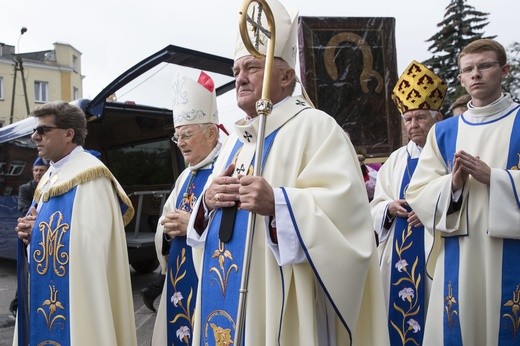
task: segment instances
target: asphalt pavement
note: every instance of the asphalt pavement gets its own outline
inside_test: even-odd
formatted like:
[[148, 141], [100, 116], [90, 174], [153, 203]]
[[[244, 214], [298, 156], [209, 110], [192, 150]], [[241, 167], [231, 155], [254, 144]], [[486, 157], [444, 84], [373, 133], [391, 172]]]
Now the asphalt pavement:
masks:
[[[0, 346], [11, 346], [14, 330], [14, 321], [9, 310], [9, 305], [15, 294], [16, 290], [16, 262], [11, 260], [0, 259]], [[138, 341], [138, 346], [146, 346], [150, 345], [151, 338], [156, 314], [151, 311], [144, 305], [139, 290], [155, 279], [157, 272], [146, 274], [140, 274], [131, 269], [132, 288]], [[159, 299], [155, 302], [156, 309], [158, 307]]]

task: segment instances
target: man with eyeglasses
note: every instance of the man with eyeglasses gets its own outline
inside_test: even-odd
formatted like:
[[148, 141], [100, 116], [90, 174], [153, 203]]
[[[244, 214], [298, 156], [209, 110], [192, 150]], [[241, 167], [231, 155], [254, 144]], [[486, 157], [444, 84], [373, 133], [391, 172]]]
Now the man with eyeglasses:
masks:
[[173, 85], [173, 122], [176, 130], [171, 140], [178, 146], [188, 167], [177, 178], [174, 187], [165, 204], [156, 232], [155, 241], [157, 254], [161, 267], [161, 272], [166, 275], [152, 337], [152, 345], [190, 345], [193, 335], [193, 318], [198, 280], [192, 257], [192, 248], [186, 244], [186, 231], [191, 212], [199, 197], [213, 168], [221, 147], [219, 140], [219, 122], [214, 82], [207, 73], [201, 72], [197, 81], [180, 74]]
[[[18, 262], [19, 304], [13, 345], [39, 345], [43, 344], [68, 345], [137, 345], [131, 285], [124, 227], [133, 217], [134, 210], [129, 199], [113, 175], [101, 161], [83, 149], [87, 129], [85, 115], [80, 109], [66, 102], [59, 101], [43, 105], [33, 110], [32, 115], [37, 118], [38, 125], [32, 135], [40, 157], [50, 162], [50, 167], [42, 178], [35, 192], [33, 202], [28, 215], [19, 219], [16, 229], [19, 238], [27, 245], [25, 253], [19, 245]], [[27, 273], [22, 269], [24, 261], [28, 261]]]
[[[296, 72], [298, 15], [295, 9], [288, 10], [277, 0], [267, 0], [275, 20], [276, 37], [270, 82], [270, 100], [274, 107], [267, 118], [264, 138], [260, 138], [261, 117], [257, 113], [256, 104], [261, 98], [266, 75], [266, 58], [252, 56], [239, 36], [235, 50], [233, 71], [235, 79], [237, 105], [244, 113], [244, 117], [234, 123], [235, 132], [226, 140], [204, 192], [194, 208], [188, 229], [188, 243], [198, 249], [193, 251], [202, 264], [198, 266], [199, 282], [194, 320], [193, 345], [245, 345], [249, 346], [284, 345], [388, 345], [388, 335], [384, 313], [384, 301], [366, 190], [355, 150], [346, 133], [331, 116], [314, 108], [304, 96], [293, 95], [297, 81]], [[248, 228], [252, 232], [247, 292], [240, 284], [247, 270], [245, 266]], [[263, 142], [261, 175], [253, 175], [258, 140]], [[256, 41], [259, 51], [266, 53], [268, 40], [263, 29], [258, 27]], [[265, 12], [253, 4], [247, 14], [265, 26]], [[237, 341], [238, 329], [243, 321], [243, 340]], [[241, 296], [246, 307], [240, 320]], [[248, 222], [253, 216], [256, 222]]]
[[403, 338], [416, 345], [422, 345], [429, 290], [431, 283], [426, 274], [426, 261], [433, 239], [423, 226], [415, 211], [410, 208], [404, 195], [426, 142], [426, 138], [432, 126], [443, 118], [440, 111], [447, 89], [445, 82], [424, 65], [416, 61], [412, 61], [402, 74], [393, 90], [392, 99], [400, 112], [409, 141], [406, 145], [393, 152], [379, 170], [373, 199], [371, 203], [373, 226], [379, 238], [378, 250], [380, 258], [379, 264], [382, 275], [390, 335], [391, 345], [403, 345]]
[[467, 111], [437, 124], [431, 130], [405, 197], [426, 227], [434, 231], [434, 245], [428, 264], [433, 281], [426, 322], [424, 345], [516, 345], [520, 339], [519, 321], [520, 295], [520, 122], [519, 105], [512, 100], [511, 96], [502, 92], [501, 84], [510, 69], [503, 46], [494, 40], [480, 39], [468, 44], [459, 55], [459, 80], [471, 97]]

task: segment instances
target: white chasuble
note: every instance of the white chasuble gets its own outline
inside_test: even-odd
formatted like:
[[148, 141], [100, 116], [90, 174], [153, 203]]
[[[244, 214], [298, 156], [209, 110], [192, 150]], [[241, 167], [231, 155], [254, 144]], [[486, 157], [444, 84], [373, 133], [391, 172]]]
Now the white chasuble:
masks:
[[[262, 175], [279, 194], [283, 195], [286, 202], [275, 206], [275, 215], [290, 215], [288, 220], [276, 220], [277, 225], [288, 224], [295, 234], [295, 243], [277, 244], [270, 239], [268, 217], [258, 215], [255, 224], [245, 318], [244, 344], [249, 345], [387, 345], [388, 339], [382, 285], [377, 263], [374, 237], [371, 225], [368, 201], [355, 151], [346, 134], [329, 115], [309, 107], [303, 98], [291, 97], [274, 106], [272, 114], [267, 117], [266, 138], [273, 138], [264, 161]], [[217, 217], [213, 217], [203, 235], [199, 236], [193, 228], [188, 230], [188, 243], [204, 247], [205, 254], [199, 273], [199, 289], [195, 320], [194, 342], [198, 345], [207, 341], [211, 345], [216, 344], [216, 337], [233, 340], [235, 331], [236, 299], [218, 309], [207, 311], [200, 283], [205, 280], [218, 280], [218, 264], [210, 266], [211, 256], [222, 259], [224, 272], [230, 280], [241, 269], [242, 261], [231, 262], [240, 256], [228, 250], [237, 239], [237, 232], [245, 233], [245, 227], [238, 229], [235, 222], [235, 230], [229, 243], [222, 243], [214, 232], [218, 232]], [[248, 147], [255, 147], [258, 118], [249, 123], [237, 121], [235, 134], [231, 135], [217, 160], [213, 174], [219, 175], [230, 162], [236, 161], [235, 174], [252, 163]], [[273, 252], [291, 250], [299, 247], [305, 254], [305, 260], [279, 265]], [[229, 319], [225, 327], [211, 321], [218, 317], [222, 320]], [[200, 204], [193, 210], [190, 226], [193, 221]], [[235, 146], [238, 140], [241, 146], [240, 152]], [[226, 299], [231, 295], [228, 285]], [[280, 212], [279, 208], [286, 209], [286, 214]]]
[[[407, 200], [428, 229], [434, 230], [434, 249], [429, 259], [428, 270], [434, 276], [426, 323], [424, 343], [428, 345], [451, 344], [478, 345], [506, 345], [518, 343], [520, 336], [519, 332], [518, 303], [520, 280], [520, 201], [518, 195], [520, 188], [520, 117], [518, 113], [519, 105], [513, 102], [509, 96], [505, 95], [489, 106], [469, 109], [464, 115], [448, 119], [435, 125], [431, 130], [406, 196]], [[469, 175], [462, 189], [460, 206], [456, 209], [452, 200], [451, 183], [454, 152], [463, 150], [472, 155], [477, 156], [491, 168], [490, 185], [482, 184]]]

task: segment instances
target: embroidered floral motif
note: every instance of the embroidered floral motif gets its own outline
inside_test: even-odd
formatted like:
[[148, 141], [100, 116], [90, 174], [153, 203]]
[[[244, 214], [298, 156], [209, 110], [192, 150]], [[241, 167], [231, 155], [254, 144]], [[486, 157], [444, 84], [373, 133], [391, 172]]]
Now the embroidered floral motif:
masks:
[[35, 249], [33, 253], [33, 258], [36, 264], [36, 271], [42, 275], [46, 274], [51, 265], [52, 269], [57, 276], [62, 277], [66, 275], [68, 262], [69, 262], [69, 254], [64, 250], [63, 238], [65, 234], [70, 228], [69, 224], [63, 223], [63, 215], [59, 210], [50, 216], [48, 223], [43, 221], [39, 223], [37, 227], [41, 234], [42, 240], [37, 244], [35, 244]]
[[169, 301], [177, 308], [181, 310], [181, 312], [177, 313], [173, 319], [169, 323], [174, 323], [180, 319], [185, 319], [188, 325], [183, 325], [176, 331], [176, 335], [180, 340], [185, 342], [188, 346], [190, 343], [190, 332], [193, 326], [193, 316], [191, 316], [190, 309], [191, 301], [193, 297], [193, 289], [190, 289], [186, 303], [186, 307], [184, 304], [184, 298], [181, 292], [177, 290], [177, 284], [184, 279], [186, 275], [186, 270], [182, 268], [186, 261], [186, 251], [183, 247], [181, 253], [176, 260], [176, 272], [174, 273], [172, 268], [169, 273], [169, 278], [173, 288], [174, 292]]
[[453, 289], [451, 281], [449, 282], [448, 283], [448, 294], [445, 298], [445, 311], [447, 315], [448, 321], [448, 325], [450, 329], [452, 328], [454, 324], [454, 320], [453, 316], [458, 315], [458, 310], [454, 307], [457, 303], [456, 297], [453, 296]]
[[[57, 300], [58, 290], [53, 286], [49, 286], [50, 291], [50, 295], [49, 299], [44, 300], [41, 307], [37, 309], [37, 313], [42, 313], [45, 319], [48, 328], [50, 331], [58, 320], [66, 320], [65, 316], [61, 314], [55, 314], [57, 311], [57, 309], [65, 309], [60, 301]], [[47, 312], [46, 310], [45, 306], [47, 308]]]
[[504, 305], [504, 307], [511, 307], [511, 313], [505, 313], [502, 317], [505, 319], [510, 319], [513, 327], [512, 334], [513, 337], [516, 337], [518, 332], [520, 328], [520, 285], [517, 285], [516, 289], [512, 293], [512, 299], [508, 300]]
[[214, 266], [210, 268], [210, 272], [216, 273], [217, 277], [216, 281], [219, 283], [221, 290], [222, 295], [225, 296], [227, 288], [227, 283], [232, 270], [235, 270], [235, 272], [238, 272], [238, 266], [234, 263], [229, 266], [226, 271], [225, 266], [225, 260], [227, 257], [230, 261], [234, 261], [232, 255], [230, 251], [225, 249], [225, 244], [219, 240], [219, 248], [213, 252], [212, 258], [218, 258], [218, 268]]
[[417, 320], [411, 317], [417, 316], [421, 310], [418, 292], [422, 278], [420, 273], [416, 273], [419, 258], [416, 256], [410, 272], [408, 262], [404, 257], [405, 252], [413, 246], [413, 242], [409, 239], [412, 235], [412, 227], [408, 226], [407, 231], [402, 233], [401, 239], [401, 243], [396, 238], [394, 250], [398, 256], [398, 260], [394, 265], [398, 272], [404, 274], [391, 284], [396, 286], [404, 283], [406, 286], [400, 290], [398, 294], [407, 307], [402, 307], [394, 303], [392, 308], [400, 313], [402, 318], [399, 324], [392, 320], [390, 322], [393, 328], [396, 330], [400, 337], [403, 345], [410, 343], [417, 345], [421, 344], [409, 333], [417, 334], [421, 329], [421, 326]]
[[184, 341], [187, 344], [189, 344], [190, 332], [190, 328], [186, 326], [181, 326], [176, 332], [176, 336], [178, 337], [180, 341]]

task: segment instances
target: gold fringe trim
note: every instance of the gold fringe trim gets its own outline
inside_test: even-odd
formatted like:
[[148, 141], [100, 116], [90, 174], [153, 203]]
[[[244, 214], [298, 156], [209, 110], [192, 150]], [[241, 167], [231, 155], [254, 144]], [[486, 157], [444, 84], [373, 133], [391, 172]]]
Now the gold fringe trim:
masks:
[[[131, 201], [124, 191], [120, 189], [117, 181], [109, 169], [103, 166], [99, 166], [88, 169], [75, 176], [71, 179], [61, 184], [52, 187], [45, 193], [44, 193], [42, 198], [43, 202], [47, 202], [50, 198], [64, 194], [73, 188], [81, 184], [100, 178], [106, 178], [110, 180], [118, 196], [129, 209], [123, 214], [123, 221], [125, 226], [130, 222], [134, 215], [135, 211]], [[34, 198], [38, 201], [42, 195], [41, 189], [36, 189]]]

